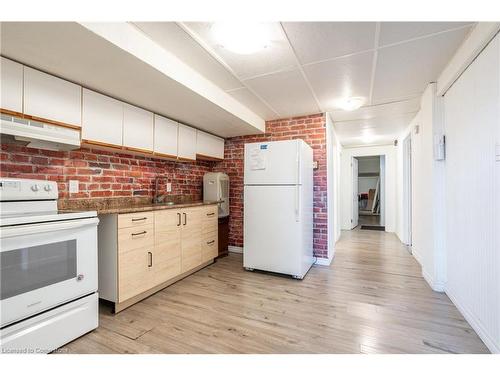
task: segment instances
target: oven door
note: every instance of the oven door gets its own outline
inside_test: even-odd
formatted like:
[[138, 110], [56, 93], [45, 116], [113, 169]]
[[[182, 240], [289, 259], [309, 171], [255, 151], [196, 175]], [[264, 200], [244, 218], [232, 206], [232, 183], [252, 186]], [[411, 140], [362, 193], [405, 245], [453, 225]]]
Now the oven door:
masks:
[[0, 302], [1, 322], [2, 327], [93, 292], [97, 291], [97, 225], [99, 221], [96, 217], [74, 220], [13, 226], [0, 228], [0, 262], [1, 278], [0, 282], [1, 298]]

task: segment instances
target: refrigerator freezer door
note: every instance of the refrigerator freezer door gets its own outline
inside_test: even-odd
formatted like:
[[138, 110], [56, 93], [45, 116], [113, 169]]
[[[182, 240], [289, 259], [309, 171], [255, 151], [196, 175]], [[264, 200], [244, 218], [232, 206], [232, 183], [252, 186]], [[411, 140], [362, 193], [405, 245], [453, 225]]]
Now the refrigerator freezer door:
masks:
[[300, 184], [300, 172], [301, 140], [292, 140], [288, 141], [281, 141], [257, 143], [245, 144], [244, 181], [244, 185], [287, 185]]
[[244, 193], [244, 267], [249, 268], [286, 274], [303, 277], [302, 255], [302, 229], [300, 205], [302, 202], [296, 197], [301, 197], [301, 186], [244, 186]]

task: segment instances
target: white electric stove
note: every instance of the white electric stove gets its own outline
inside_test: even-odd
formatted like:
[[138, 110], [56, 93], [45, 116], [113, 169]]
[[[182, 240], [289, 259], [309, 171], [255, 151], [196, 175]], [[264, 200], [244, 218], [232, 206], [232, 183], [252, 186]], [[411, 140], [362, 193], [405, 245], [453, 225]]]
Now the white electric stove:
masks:
[[98, 323], [97, 262], [97, 226], [99, 222], [96, 211], [78, 212], [58, 212], [57, 207], [58, 190], [56, 182], [5, 178], [0, 178], [0, 344], [2, 353], [45, 353], [53, 350], [97, 327]]

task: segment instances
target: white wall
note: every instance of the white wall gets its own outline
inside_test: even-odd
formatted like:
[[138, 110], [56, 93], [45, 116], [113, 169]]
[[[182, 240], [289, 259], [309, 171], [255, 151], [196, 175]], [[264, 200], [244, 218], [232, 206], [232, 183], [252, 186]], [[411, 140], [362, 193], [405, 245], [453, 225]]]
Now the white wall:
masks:
[[340, 180], [341, 184], [340, 189], [341, 225], [343, 230], [348, 230], [351, 228], [352, 210], [352, 174], [351, 163], [352, 157], [361, 156], [368, 156], [385, 155], [386, 176], [385, 183], [385, 224], [387, 232], [394, 232], [396, 228], [396, 148], [392, 145], [387, 145], [383, 146], [373, 146], [349, 148], [343, 148], [341, 160], [341, 175]]
[[412, 253], [422, 266], [422, 274], [433, 289], [443, 292], [446, 274], [445, 242], [444, 171], [445, 165], [444, 161], [435, 161], [433, 152], [434, 136], [444, 133], [444, 122], [442, 116], [442, 99], [436, 95], [436, 83], [428, 85], [422, 97], [420, 110], [406, 131], [402, 133], [398, 140], [397, 153], [397, 177], [396, 184], [397, 206], [397, 217], [396, 232], [400, 239], [404, 241], [403, 226], [403, 141], [406, 136], [411, 133], [412, 149]]
[[446, 227], [447, 243], [447, 278], [445, 290], [450, 297], [491, 351], [500, 353], [500, 161], [495, 161], [495, 146], [500, 144], [500, 39], [498, 35], [465, 71], [445, 95], [445, 118], [447, 151], [446, 162], [446, 203], [447, 223]]
[[328, 219], [328, 258], [330, 262], [333, 257], [335, 250], [335, 244], [340, 237], [341, 230], [340, 219], [340, 203], [339, 199], [340, 183], [340, 171], [342, 147], [334, 128], [330, 115], [327, 112], [326, 119], [327, 147], [327, 183], [328, 189], [327, 193]]

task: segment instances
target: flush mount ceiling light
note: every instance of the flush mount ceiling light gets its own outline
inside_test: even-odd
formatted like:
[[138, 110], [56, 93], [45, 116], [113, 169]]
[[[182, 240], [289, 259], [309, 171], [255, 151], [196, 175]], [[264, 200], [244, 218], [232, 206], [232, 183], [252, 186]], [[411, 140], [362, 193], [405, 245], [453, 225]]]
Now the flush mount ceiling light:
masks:
[[212, 27], [213, 36], [219, 45], [228, 50], [238, 54], [250, 54], [263, 49], [269, 46], [270, 42], [266, 25], [262, 23], [234, 22], [223, 22], [219, 23], [215, 23]]
[[361, 107], [364, 103], [364, 98], [360, 97], [349, 97], [340, 100], [337, 102], [337, 106], [342, 109], [346, 111], [352, 111], [357, 109]]

